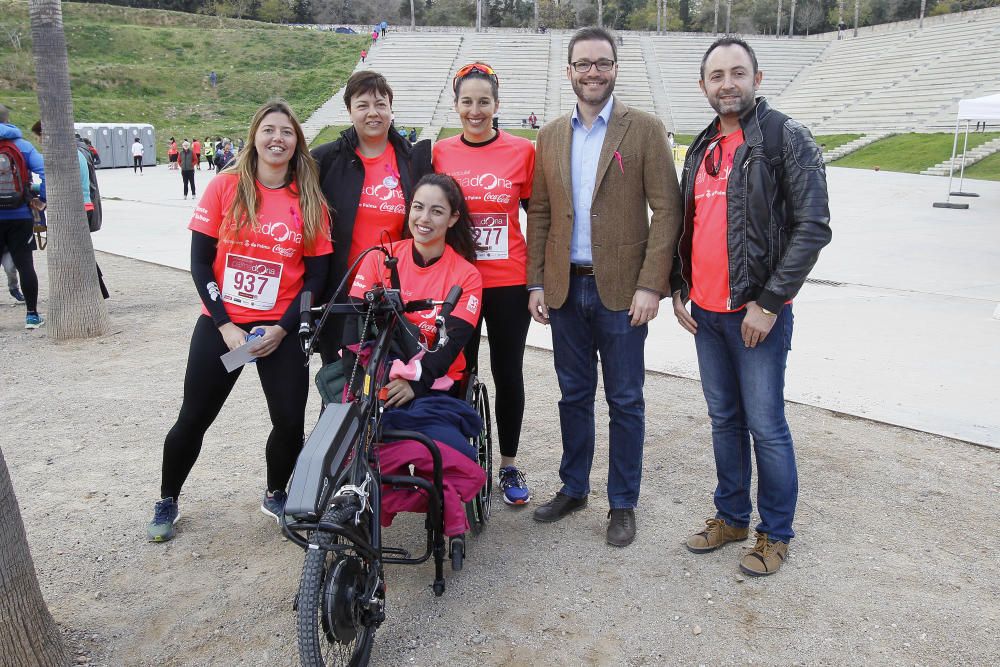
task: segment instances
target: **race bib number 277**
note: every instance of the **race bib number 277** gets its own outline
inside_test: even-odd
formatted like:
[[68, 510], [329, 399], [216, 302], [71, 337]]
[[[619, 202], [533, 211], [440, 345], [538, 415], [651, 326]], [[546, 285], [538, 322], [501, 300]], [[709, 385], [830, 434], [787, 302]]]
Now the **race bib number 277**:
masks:
[[255, 310], [271, 310], [276, 302], [283, 267], [281, 263], [268, 261], [234, 254], [227, 254], [223, 281], [222, 296], [225, 301]]
[[508, 258], [508, 221], [506, 213], [491, 213], [485, 214], [474, 213], [470, 214], [472, 222], [474, 238], [480, 249], [477, 252], [477, 260], [499, 260]]

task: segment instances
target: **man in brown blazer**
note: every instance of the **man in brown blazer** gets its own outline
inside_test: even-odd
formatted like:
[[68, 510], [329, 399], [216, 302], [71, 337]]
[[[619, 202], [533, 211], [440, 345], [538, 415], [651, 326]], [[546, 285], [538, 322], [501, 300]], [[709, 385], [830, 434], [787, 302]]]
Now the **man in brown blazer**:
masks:
[[559, 405], [563, 452], [560, 468], [561, 491], [533, 514], [537, 521], [552, 522], [586, 506], [595, 444], [595, 406], [598, 355], [601, 361], [610, 421], [608, 496], [610, 507], [607, 543], [624, 547], [632, 542], [636, 530], [634, 512], [639, 496], [644, 435], [644, 346], [648, 322], [657, 315], [660, 300], [669, 294], [669, 272], [682, 218], [681, 197], [664, 127], [655, 116], [628, 107], [612, 96], [618, 68], [614, 37], [600, 28], [580, 29], [570, 41], [567, 74], [578, 100], [574, 111], [546, 125], [538, 134], [535, 174], [527, 224], [529, 309], [535, 321], [552, 325], [554, 363], [562, 395]]

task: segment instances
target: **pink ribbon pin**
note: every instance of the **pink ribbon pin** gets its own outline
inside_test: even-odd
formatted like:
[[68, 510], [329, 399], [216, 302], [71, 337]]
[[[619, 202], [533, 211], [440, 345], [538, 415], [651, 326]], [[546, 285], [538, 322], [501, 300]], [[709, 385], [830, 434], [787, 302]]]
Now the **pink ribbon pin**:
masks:
[[614, 156], [617, 160], [619, 167], [621, 171], [622, 175], [624, 175], [623, 161], [620, 152], [616, 150], [615, 152], [614, 150]]

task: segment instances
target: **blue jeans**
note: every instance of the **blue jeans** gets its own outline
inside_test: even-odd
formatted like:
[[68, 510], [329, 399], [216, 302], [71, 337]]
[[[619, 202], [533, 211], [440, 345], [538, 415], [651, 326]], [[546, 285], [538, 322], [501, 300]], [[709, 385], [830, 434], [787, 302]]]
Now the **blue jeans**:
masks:
[[590, 477], [595, 447], [595, 402], [597, 383], [597, 360], [600, 355], [606, 397], [610, 413], [608, 496], [611, 509], [634, 508], [637, 504], [641, 479], [644, 436], [644, 344], [648, 326], [631, 327], [628, 312], [608, 310], [600, 301], [595, 280], [592, 276], [572, 276], [567, 302], [560, 308], [549, 308], [555, 368], [562, 396], [559, 405], [563, 453], [560, 466], [561, 492], [574, 498], [585, 498], [590, 492]]
[[712, 424], [712, 435], [718, 482], [714, 497], [718, 517], [737, 527], [748, 527], [752, 508], [750, 493], [751, 471], [751, 435], [758, 476], [758, 509], [761, 520], [756, 529], [768, 535], [769, 539], [787, 542], [794, 536], [792, 525], [798, 493], [798, 483], [793, 444], [784, 409], [783, 389], [787, 354], [791, 347], [793, 316], [791, 305], [786, 305], [778, 316], [768, 336], [755, 348], [745, 348], [740, 329], [746, 311], [723, 313], [707, 311], [692, 303], [692, 315], [698, 325], [695, 340], [703, 390]]

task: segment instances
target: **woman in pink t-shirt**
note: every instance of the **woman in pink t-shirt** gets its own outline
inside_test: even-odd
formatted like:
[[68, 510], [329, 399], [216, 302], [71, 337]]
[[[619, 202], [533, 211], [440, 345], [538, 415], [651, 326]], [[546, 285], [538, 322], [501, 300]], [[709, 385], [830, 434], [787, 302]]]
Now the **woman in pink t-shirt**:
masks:
[[[496, 388], [495, 403], [501, 458], [498, 483], [507, 504], [522, 505], [530, 501], [531, 495], [524, 475], [516, 463], [525, 402], [523, 371], [523, 357], [530, 320], [526, 282], [527, 247], [519, 220], [519, 207], [530, 198], [534, 171], [535, 151], [530, 140], [494, 128], [493, 122], [499, 107], [499, 85], [497, 75], [488, 64], [477, 62], [461, 67], [454, 78], [455, 107], [462, 124], [462, 134], [439, 141], [433, 147], [434, 170], [453, 176], [461, 186], [473, 221], [478, 248], [476, 265], [483, 277], [483, 320], [487, 328], [492, 374]], [[477, 367], [481, 324], [464, 352], [471, 368]]]
[[322, 291], [332, 246], [329, 236], [329, 213], [300, 124], [286, 103], [279, 100], [262, 105], [251, 122], [248, 145], [235, 162], [209, 183], [188, 226], [192, 233], [191, 274], [202, 302], [202, 313], [195, 326], [190, 345], [181, 411], [164, 444], [161, 490], [147, 534], [150, 541], [159, 542], [173, 539], [180, 491], [201, 450], [204, 435], [225, 403], [243, 367], [228, 372], [219, 357], [244, 345], [252, 334], [259, 337], [250, 346], [264, 394], [240, 408], [270, 415], [272, 428], [266, 444], [267, 486], [261, 508], [264, 513], [280, 520], [286, 496], [284, 492], [303, 442], [304, 416], [309, 383], [307, 362], [295, 336], [287, 336], [297, 328], [299, 296], [303, 291]]

